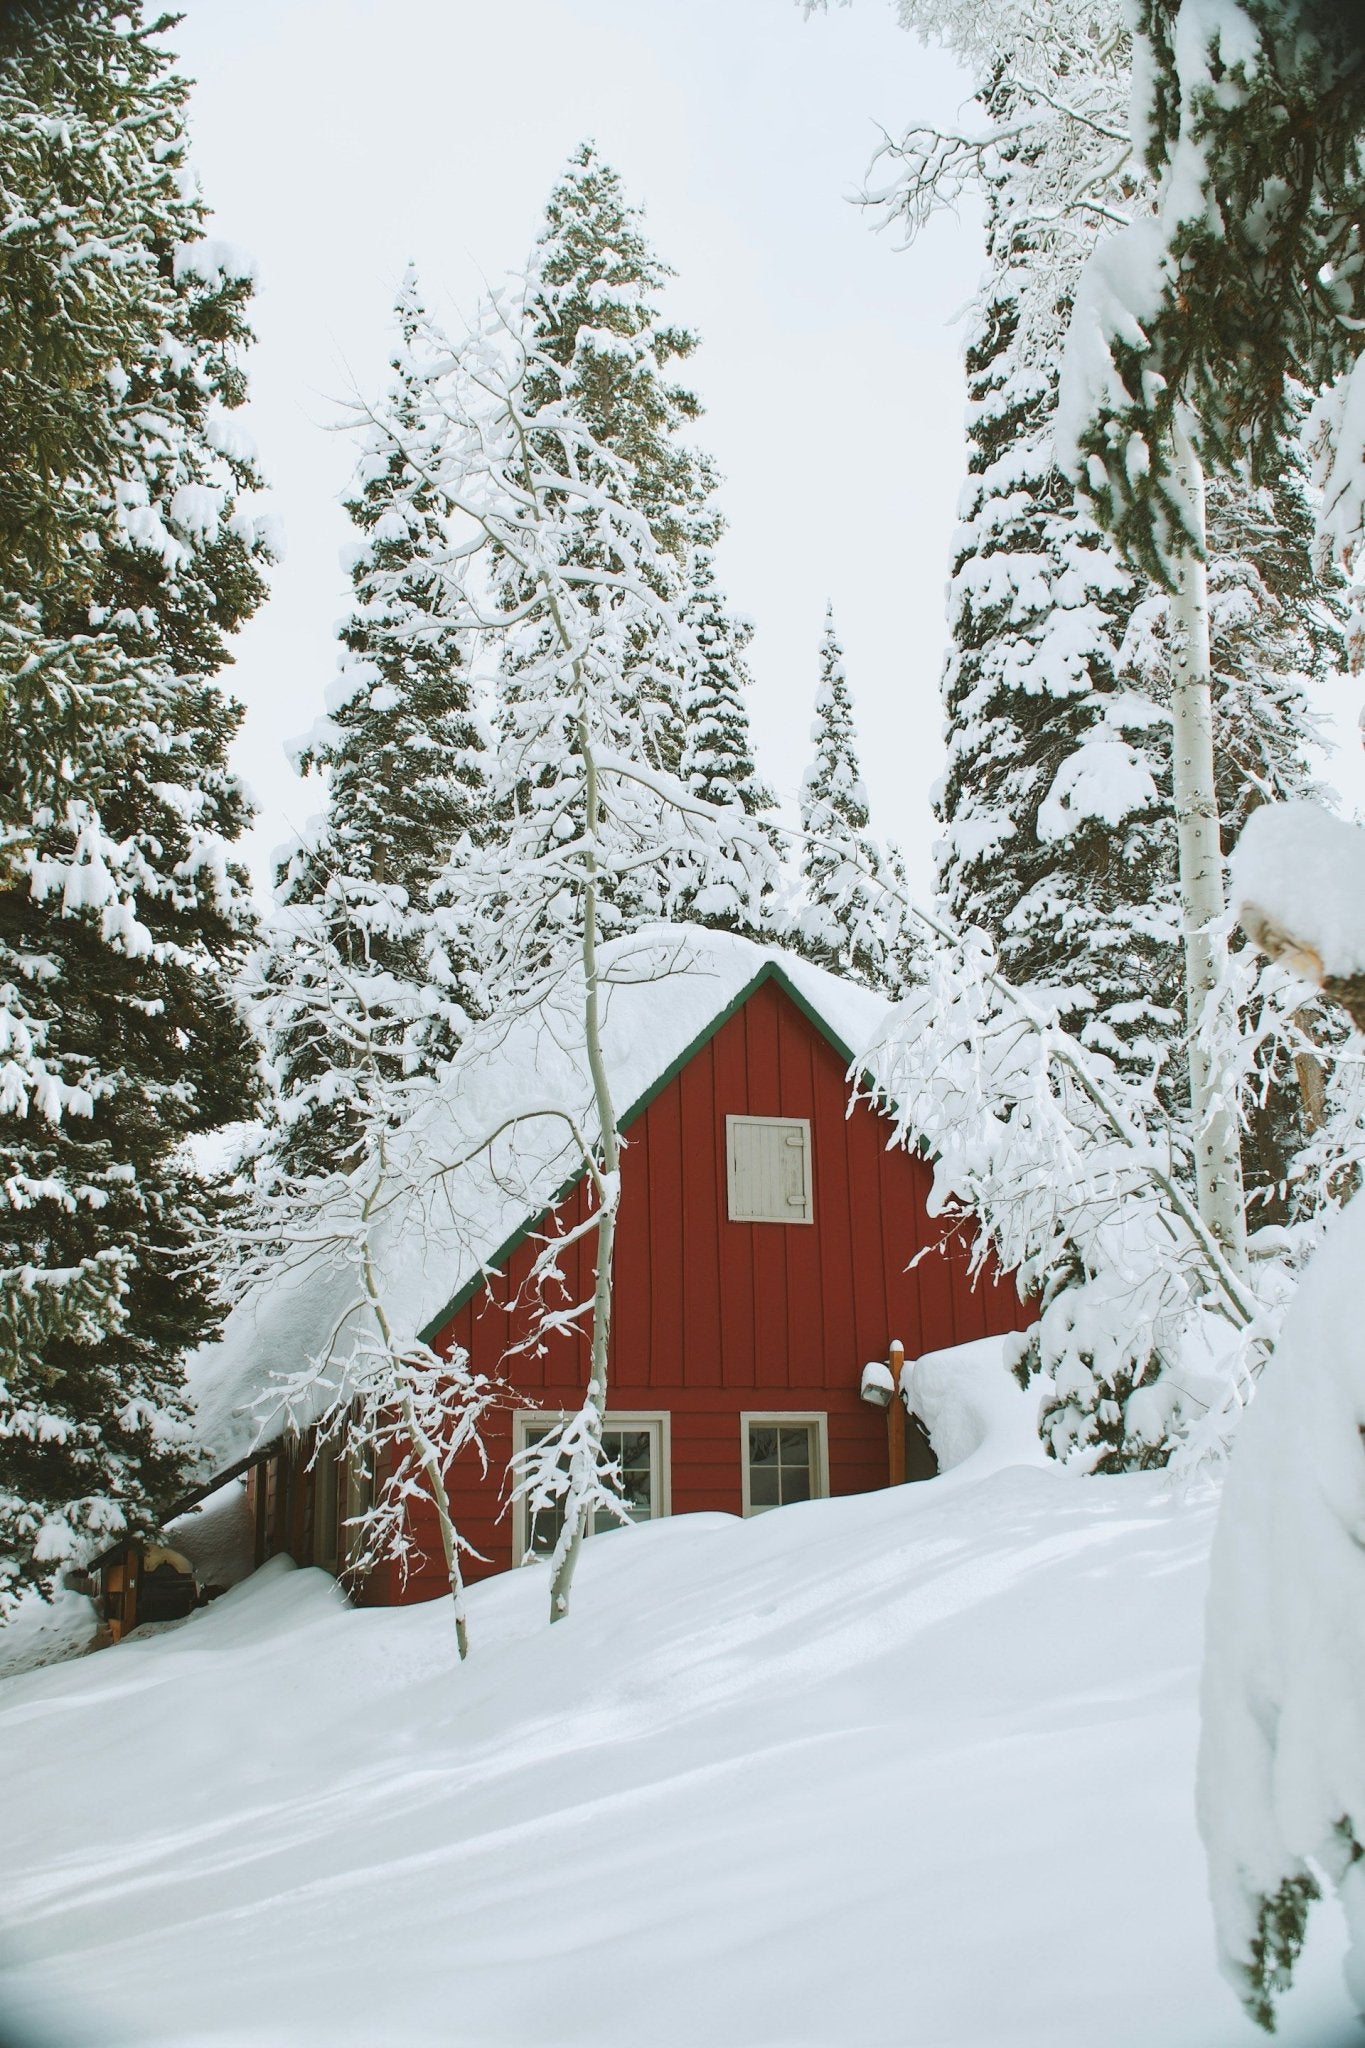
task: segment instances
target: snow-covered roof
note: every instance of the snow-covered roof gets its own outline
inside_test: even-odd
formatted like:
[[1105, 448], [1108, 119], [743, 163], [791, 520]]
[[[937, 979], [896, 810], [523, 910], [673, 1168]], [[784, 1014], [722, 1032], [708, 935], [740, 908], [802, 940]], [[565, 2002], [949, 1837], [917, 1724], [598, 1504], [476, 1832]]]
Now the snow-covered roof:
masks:
[[[583, 1038], [581, 981], [570, 975], [551, 999], [464, 1047], [429, 1103], [393, 1143], [389, 1173], [368, 1234], [379, 1291], [400, 1341], [433, 1335], [446, 1315], [496, 1270], [514, 1240], [553, 1204], [580, 1170], [580, 1158], [562, 1113], [568, 1111], [590, 1137], [596, 1132]], [[847, 1057], [872, 1039], [885, 1010], [884, 999], [781, 950], [691, 926], [660, 926], [604, 947], [603, 1049], [617, 1115], [625, 1123], [764, 978], [778, 977]], [[270, 1394], [276, 1374], [296, 1372], [328, 1349], [340, 1324], [336, 1358], [345, 1360], [347, 1313], [357, 1299], [354, 1199], [337, 1202], [337, 1237], [281, 1269], [233, 1310], [218, 1341], [200, 1348], [187, 1363], [199, 1437], [219, 1474], [278, 1433], [281, 1418]], [[488, 1147], [488, 1134], [518, 1118]]]

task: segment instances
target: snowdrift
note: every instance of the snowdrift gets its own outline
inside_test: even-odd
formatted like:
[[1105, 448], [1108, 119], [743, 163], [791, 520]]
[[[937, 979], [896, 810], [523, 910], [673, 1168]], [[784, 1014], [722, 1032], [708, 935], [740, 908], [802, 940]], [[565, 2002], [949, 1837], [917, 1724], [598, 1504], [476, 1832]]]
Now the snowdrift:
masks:
[[[186, 1623], [104, 1653], [0, 1683], [0, 1861], [9, 1897], [0, 2011], [70, 2048], [375, 2048], [420, 2042], [495, 2048], [1156, 2048], [1247, 2048], [1259, 2039], [1218, 1974], [1192, 1799], [1201, 1603], [1212, 1506], [1174, 1503], [1154, 1476], [1097, 1481], [997, 1462], [1002, 1431], [983, 1415], [980, 1443], [943, 1480], [786, 1509], [747, 1522], [693, 1515], [596, 1537], [587, 1545], [571, 1620], [550, 1631], [540, 1567], [485, 1582], [470, 1595], [471, 1660], [458, 1667], [447, 1606], [351, 1612], [326, 1577], [277, 1562]], [[1280, 2021], [1283, 2048], [1330, 2048], [1353, 2037], [1327, 1908]]]

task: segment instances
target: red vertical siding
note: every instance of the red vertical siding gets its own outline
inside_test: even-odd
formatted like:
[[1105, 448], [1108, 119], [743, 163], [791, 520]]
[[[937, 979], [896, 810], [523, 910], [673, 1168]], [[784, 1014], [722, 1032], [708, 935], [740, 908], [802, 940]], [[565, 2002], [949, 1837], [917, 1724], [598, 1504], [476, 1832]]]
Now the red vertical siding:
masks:
[[[778, 984], [769, 980], [704, 1044], [629, 1129], [623, 1161], [609, 1405], [617, 1409], [667, 1410], [671, 1416], [673, 1512], [741, 1508], [740, 1413], [749, 1408], [827, 1413], [831, 1492], [841, 1494], [886, 1484], [886, 1416], [858, 1398], [861, 1367], [899, 1337], [911, 1356], [1027, 1322], [1011, 1284], [970, 1283], [963, 1241], [939, 1249], [944, 1227], [926, 1215], [931, 1168], [902, 1149], [885, 1149], [889, 1126], [864, 1103], [849, 1110], [843, 1060]], [[581, 1398], [586, 1352], [580, 1340], [556, 1336], [543, 1356], [503, 1357], [509, 1342], [526, 1328], [525, 1312], [505, 1309], [525, 1280], [537, 1245], [528, 1241], [509, 1257], [503, 1277], [459, 1311], [437, 1340], [441, 1349], [458, 1342], [481, 1371], [505, 1374], [528, 1401], [556, 1409]], [[727, 1217], [725, 1118], [732, 1114], [808, 1117], [812, 1124], [813, 1224], [733, 1224]], [[489, 1433], [490, 1476], [482, 1480], [472, 1459], [456, 1488], [460, 1528], [487, 1560], [469, 1565], [471, 1580], [512, 1563], [503, 1471], [513, 1443], [510, 1406]], [[372, 1599], [422, 1598], [444, 1588], [433, 1518], [418, 1530], [433, 1562], [428, 1570], [370, 1588]], [[578, 1300], [591, 1289], [588, 1251], [570, 1265]], [[562, 1205], [564, 1223], [584, 1213], [581, 1189]], [[909, 1271], [911, 1260], [927, 1245], [934, 1248]]]

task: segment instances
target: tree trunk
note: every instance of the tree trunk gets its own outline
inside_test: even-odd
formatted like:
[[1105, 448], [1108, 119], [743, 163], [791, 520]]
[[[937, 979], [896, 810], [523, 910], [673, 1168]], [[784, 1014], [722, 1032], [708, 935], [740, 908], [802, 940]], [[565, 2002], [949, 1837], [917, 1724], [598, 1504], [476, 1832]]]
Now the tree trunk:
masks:
[[[1209, 618], [1205, 561], [1190, 551], [1183, 558], [1173, 604], [1172, 712], [1173, 716], [1173, 772], [1185, 965], [1190, 1090], [1198, 1207], [1201, 1217], [1237, 1272], [1246, 1271], [1245, 1222], [1240, 1140], [1235, 1107], [1225, 1087], [1225, 1077], [1213, 1071], [1199, 1033], [1208, 1000], [1224, 979], [1228, 946], [1221, 925], [1225, 910], [1219, 813], [1215, 787]], [[1202, 546], [1205, 529], [1203, 473], [1196, 453], [1179, 419], [1174, 428], [1176, 470], [1186, 492], [1191, 528]]]
[[403, 1400], [404, 1422], [419, 1459], [438, 1518], [455, 1622], [458, 1654], [462, 1662], [468, 1653], [467, 1619], [464, 1599], [464, 1586], [459, 1558], [459, 1541], [452, 1517], [437, 1448], [420, 1427], [412, 1401], [410, 1395]]
[[[598, 867], [594, 848], [600, 819], [597, 767], [586, 715], [579, 713], [577, 742], [584, 765], [588, 847], [585, 866], [583, 932], [581, 953], [585, 983], [585, 1039], [599, 1129], [601, 1154], [600, 1217], [597, 1235], [589, 1386], [586, 1405], [596, 1416], [595, 1446], [599, 1446], [607, 1402], [608, 1351], [613, 1297], [612, 1267], [619, 1186], [619, 1145], [614, 1108], [601, 1047], [597, 939]], [[588, 1500], [575, 1503], [575, 1526], [551, 1585], [551, 1623], [564, 1618], [591, 1508]]]

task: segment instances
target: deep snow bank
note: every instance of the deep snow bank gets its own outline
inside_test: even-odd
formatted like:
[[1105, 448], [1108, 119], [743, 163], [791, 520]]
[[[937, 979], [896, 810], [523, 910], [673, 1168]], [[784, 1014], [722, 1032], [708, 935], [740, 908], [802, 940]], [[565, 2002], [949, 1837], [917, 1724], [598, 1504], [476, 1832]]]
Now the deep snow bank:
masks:
[[[490, 2048], [1090, 2048], [1233, 2048], [1259, 2040], [1217, 1975], [1191, 1793], [1200, 1612], [1210, 1509], [1173, 1505], [1151, 1477], [1093, 1481], [1017, 1467], [974, 1482], [966, 1465], [947, 1480], [782, 1511], [749, 1522], [688, 1516], [592, 1539], [568, 1623], [548, 1629], [544, 1572], [532, 1567], [473, 1590], [471, 1661], [457, 1666], [446, 1607], [352, 1613], [322, 1574], [271, 1567], [175, 1631], [0, 1685], [0, 1868], [6, 1876], [10, 1968], [0, 1978], [0, 2011], [58, 2011], [61, 2048], [375, 2048], [419, 2042]], [[1336, 1938], [1326, 1917], [1281, 2020], [1283, 2048], [1333, 2048], [1345, 2020]]]
[[1036, 1379], [1022, 1391], [1005, 1364], [1006, 1347], [1018, 1341], [1014, 1336], [994, 1336], [922, 1355], [907, 1368], [909, 1407], [925, 1425], [942, 1474], [978, 1480], [995, 1471], [1021, 1465], [1049, 1466], [1038, 1432], [1038, 1416], [1046, 1381]]

